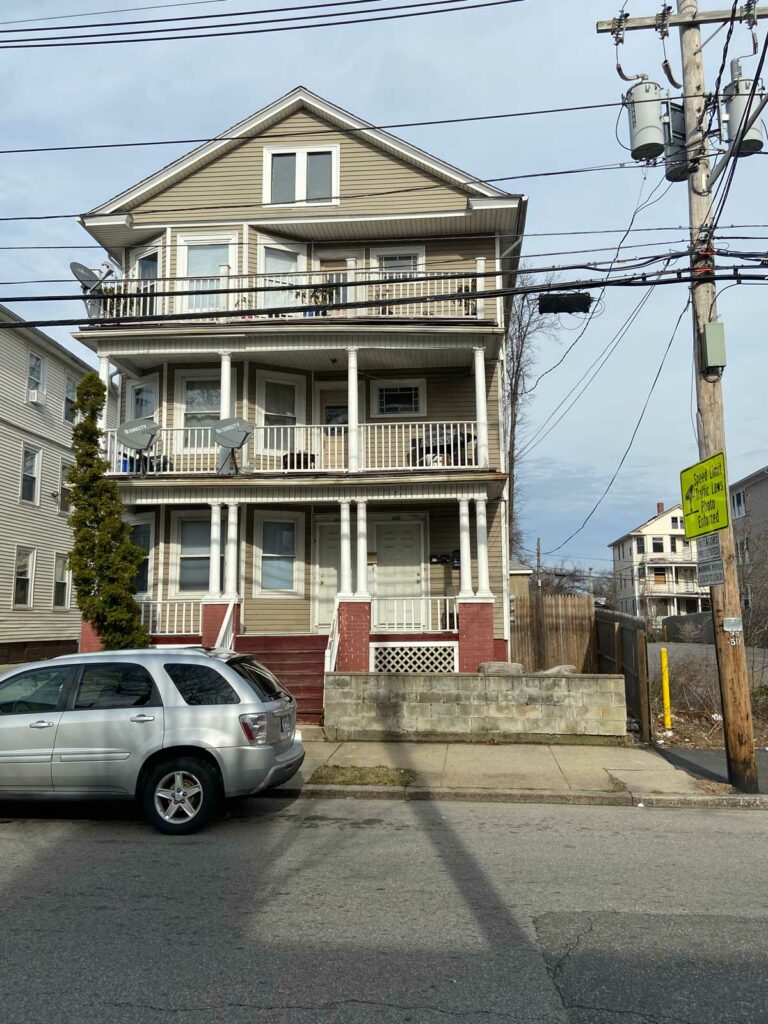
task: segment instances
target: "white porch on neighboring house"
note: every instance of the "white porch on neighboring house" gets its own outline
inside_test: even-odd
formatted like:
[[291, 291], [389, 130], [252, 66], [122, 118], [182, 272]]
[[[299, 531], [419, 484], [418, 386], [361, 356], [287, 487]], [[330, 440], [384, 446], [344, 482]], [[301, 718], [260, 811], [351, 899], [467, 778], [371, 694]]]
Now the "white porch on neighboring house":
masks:
[[[343, 346], [301, 341], [286, 346], [284, 340], [261, 344], [246, 339], [228, 349], [211, 350], [211, 340], [157, 366], [158, 355], [137, 351], [138, 344], [124, 344], [99, 360], [102, 379], [108, 378], [110, 360], [125, 371], [124, 418], [153, 414], [160, 425], [153, 448], [142, 456], [118, 443], [115, 430], [106, 431], [106, 455], [111, 473], [120, 476], [143, 475], [153, 477], [214, 475], [220, 471], [220, 451], [212, 437], [211, 424], [235, 414], [255, 424], [253, 433], [238, 457], [238, 471], [247, 474], [330, 474], [489, 469], [489, 384], [485, 338], [440, 335], [403, 340], [375, 338], [375, 348], [366, 348], [363, 340]], [[438, 391], [429, 375], [451, 368], [466, 368], [465, 399]], [[453, 418], [433, 417], [432, 407], [458, 410]]]

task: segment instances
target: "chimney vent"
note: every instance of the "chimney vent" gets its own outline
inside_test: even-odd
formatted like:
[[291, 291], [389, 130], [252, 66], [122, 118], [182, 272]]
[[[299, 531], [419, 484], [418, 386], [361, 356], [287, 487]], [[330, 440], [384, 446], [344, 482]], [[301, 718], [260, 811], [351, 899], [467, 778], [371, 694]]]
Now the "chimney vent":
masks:
[[662, 502], [657, 502], [657, 514], [661, 515], [664, 511], [664, 503]]

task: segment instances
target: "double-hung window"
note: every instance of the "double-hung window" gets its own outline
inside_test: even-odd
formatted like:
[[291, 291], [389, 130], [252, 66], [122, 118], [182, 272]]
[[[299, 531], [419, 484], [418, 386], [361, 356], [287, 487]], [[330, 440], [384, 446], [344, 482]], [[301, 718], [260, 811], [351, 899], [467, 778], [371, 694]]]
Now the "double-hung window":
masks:
[[151, 554], [153, 545], [152, 530], [152, 522], [147, 520], [135, 521], [130, 524], [130, 538], [132, 543], [144, 551], [145, 555], [138, 569], [133, 582], [133, 593], [142, 596], [150, 594], [151, 578]]
[[25, 547], [17, 547], [14, 577], [13, 606], [17, 608], [30, 608], [33, 604], [33, 591], [36, 549]]
[[272, 515], [256, 515], [256, 541], [255, 545], [256, 563], [254, 574], [254, 592], [263, 596], [303, 596], [304, 582], [304, 567], [301, 549], [304, 533], [304, 519], [302, 514], [276, 513]]
[[[177, 576], [177, 589], [180, 594], [207, 592], [209, 583], [211, 548], [211, 527], [210, 518], [189, 517], [179, 517], [177, 524], [178, 559]], [[227, 537], [226, 519], [221, 526], [220, 559], [220, 579], [224, 581], [224, 565]]]
[[36, 392], [41, 393], [45, 391], [45, 362], [43, 357], [35, 351], [29, 351], [27, 386], [28, 392]]
[[22, 501], [37, 505], [39, 501], [40, 477], [40, 465], [41, 453], [39, 449], [28, 445], [23, 445], [22, 452], [22, 467], [20, 496]]
[[76, 401], [77, 379], [70, 375], [66, 375], [65, 380], [65, 392], [63, 417], [65, 422], [74, 424], [76, 419], [74, 408]]
[[289, 149], [264, 149], [264, 178], [263, 199], [264, 205], [335, 204], [339, 202], [339, 146], [326, 146]]
[[70, 606], [70, 573], [68, 567], [67, 555], [57, 553], [54, 557], [53, 605], [53, 608], [57, 610], [67, 610]]
[[184, 378], [182, 396], [183, 408], [184, 448], [197, 448], [210, 447], [212, 443], [209, 428], [220, 420], [221, 394], [221, 384], [220, 377], [195, 377]]
[[664, 553], [664, 541], [663, 537], [652, 537], [652, 553]]
[[734, 518], [740, 518], [746, 515], [746, 492], [742, 490], [732, 492], [731, 501]]
[[636, 542], [636, 550], [638, 555], [645, 554], [645, 537], [637, 537]]
[[71, 488], [68, 479], [68, 472], [75, 465], [62, 459], [60, 470], [59, 495], [59, 511], [64, 514], [68, 515], [71, 509], [70, 497], [71, 493]]
[[128, 399], [129, 419], [140, 418], [153, 418], [157, 410], [158, 398], [158, 386], [157, 375], [132, 381], [128, 385]]

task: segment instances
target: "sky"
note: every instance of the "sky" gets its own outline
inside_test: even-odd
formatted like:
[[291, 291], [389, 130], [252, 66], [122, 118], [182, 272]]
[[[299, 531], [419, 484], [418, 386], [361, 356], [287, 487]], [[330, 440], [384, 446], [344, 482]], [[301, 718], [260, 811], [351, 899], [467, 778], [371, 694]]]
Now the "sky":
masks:
[[[607, 0], [526, 0], [517, 4], [397, 21], [271, 35], [101, 47], [7, 51], [0, 65], [0, 94], [7, 98], [0, 119], [0, 148], [213, 136], [299, 84], [377, 124], [617, 102], [628, 86], [617, 76], [611, 37], [595, 33], [595, 22], [619, 13]], [[528, 398], [523, 436], [534, 445], [518, 465], [519, 505], [526, 546], [532, 552], [539, 536], [547, 563], [564, 559], [607, 572], [610, 542], [652, 516], [659, 500], [669, 506], [679, 500], [678, 472], [698, 459], [691, 413], [691, 319], [685, 314], [629, 455], [610, 491], [586, 527], [563, 547], [602, 494], [624, 452], [687, 296], [685, 284], [657, 288], [591, 386], [543, 440], [555, 408], [614, 336], [642, 295], [637, 289], [610, 289], [577, 345]], [[626, 168], [507, 183], [530, 198], [524, 253], [536, 268], [612, 257], [620, 234], [562, 235], [627, 227], [638, 200], [661, 182], [658, 202], [638, 215], [634, 226], [679, 228], [633, 235], [631, 240], [655, 245], [634, 252], [663, 253], [686, 244], [687, 187], [676, 183], [664, 194], [663, 169], [636, 166], [626, 149], [626, 113], [610, 109], [398, 130], [400, 136], [483, 179], [625, 162]], [[162, 147], [0, 156], [0, 216], [84, 212], [158, 169], [191, 147]], [[728, 362], [723, 382], [731, 481], [768, 463], [768, 419], [765, 414], [765, 286], [725, 289], [718, 307], [726, 332]], [[766, 157], [741, 159], [720, 225], [761, 225], [732, 233], [763, 237], [730, 244], [765, 253], [768, 224], [765, 193]], [[97, 264], [93, 252], [72, 250], [0, 250], [0, 299], [64, 286], [5, 284], [33, 279], [67, 279], [70, 259]], [[3, 223], [0, 245], [81, 245], [92, 241], [74, 220]], [[619, 54], [624, 69], [664, 83], [662, 45], [655, 32], [630, 32]], [[559, 317], [537, 347], [537, 374], [557, 362], [585, 324], [575, 317]], [[139, 6], [153, 0], [36, 0], [35, 17]], [[228, 0], [218, 3], [111, 16], [117, 18], [245, 11], [287, 5]], [[76, 314], [74, 304], [6, 303], [28, 319]], [[722, 32], [704, 50], [708, 85], [711, 89], [722, 57]], [[30, 16], [29, 0], [3, 0], [0, 21]], [[740, 26], [734, 35], [730, 56], [752, 53], [748, 32]], [[50, 334], [93, 363], [93, 357], [60, 328]], [[673, 33], [666, 45], [672, 68], [680, 78], [679, 45]], [[632, 15], [657, 13], [658, 2], [632, 6]], [[600, 246], [607, 251], [587, 255], [549, 254]], [[582, 270], [562, 270], [561, 280], [584, 275]], [[756, 58], [744, 58], [745, 71], [755, 67]]]

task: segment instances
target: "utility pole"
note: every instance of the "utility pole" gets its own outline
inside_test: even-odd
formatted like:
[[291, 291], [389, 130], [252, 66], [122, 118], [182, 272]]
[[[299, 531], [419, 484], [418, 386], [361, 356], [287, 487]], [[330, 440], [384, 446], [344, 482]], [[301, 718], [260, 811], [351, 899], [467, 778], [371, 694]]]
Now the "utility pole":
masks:
[[[700, 12], [697, 0], [677, 0], [677, 16], [667, 16], [666, 25], [679, 27], [683, 77], [683, 101], [688, 152], [695, 166], [688, 179], [692, 282], [693, 343], [697, 401], [697, 433], [700, 460], [726, 450], [721, 380], [708, 375], [704, 355], [704, 326], [717, 320], [713, 249], [710, 234], [712, 223], [712, 197], [709, 161], [705, 154], [703, 127], [706, 100], [700, 24], [730, 21], [731, 10]], [[742, 632], [734, 636], [739, 642], [732, 644], [724, 628], [725, 618], [742, 619], [733, 531], [731, 524], [719, 533], [725, 584], [709, 588], [723, 713], [724, 737], [730, 783], [745, 793], [756, 793], [758, 788], [747, 664]], [[624, 30], [659, 28], [658, 19], [648, 17], [623, 20]], [[599, 22], [597, 32], [613, 31], [616, 23]], [[752, 10], [754, 18], [768, 17], [768, 12], [757, 13]]]
[[536, 665], [535, 671], [545, 671], [547, 667], [545, 663], [545, 647], [544, 616], [542, 580], [541, 547], [541, 538], [537, 536], [536, 551], [536, 587], [534, 613], [534, 653]]

